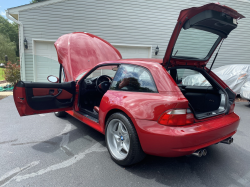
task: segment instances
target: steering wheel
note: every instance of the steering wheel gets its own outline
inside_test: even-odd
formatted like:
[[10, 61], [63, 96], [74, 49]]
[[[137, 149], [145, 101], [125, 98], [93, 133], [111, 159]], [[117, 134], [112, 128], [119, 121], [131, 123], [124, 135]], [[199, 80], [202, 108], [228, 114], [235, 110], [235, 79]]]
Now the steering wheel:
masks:
[[112, 79], [112, 78], [106, 75], [102, 75], [98, 77], [96, 81], [96, 87], [99, 92], [103, 94], [104, 93], [109, 89]]

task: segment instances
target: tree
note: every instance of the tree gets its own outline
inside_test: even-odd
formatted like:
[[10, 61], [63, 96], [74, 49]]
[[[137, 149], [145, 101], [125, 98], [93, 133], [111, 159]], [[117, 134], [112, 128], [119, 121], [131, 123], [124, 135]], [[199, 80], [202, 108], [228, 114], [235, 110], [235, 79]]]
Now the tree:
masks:
[[43, 0], [33, 0], [29, 3], [35, 3], [45, 1]]
[[16, 62], [16, 46], [15, 42], [11, 42], [9, 38], [5, 35], [0, 33], [0, 63], [5, 62], [5, 55], [7, 55], [9, 60], [13, 62]]
[[[19, 45], [18, 28], [18, 24], [14, 23], [15, 22], [11, 23], [7, 20], [9, 19], [6, 19], [2, 16], [0, 14], [0, 34], [2, 34], [6, 36], [6, 37], [10, 39], [11, 42], [15, 42], [16, 49], [15, 54], [16, 52], [16, 56], [19, 56]], [[14, 60], [13, 62], [15, 62]]]

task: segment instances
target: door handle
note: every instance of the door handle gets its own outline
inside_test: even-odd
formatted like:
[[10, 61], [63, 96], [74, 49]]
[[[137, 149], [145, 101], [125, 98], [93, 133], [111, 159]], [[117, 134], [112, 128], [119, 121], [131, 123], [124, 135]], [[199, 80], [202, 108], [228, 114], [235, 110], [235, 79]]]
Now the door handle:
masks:
[[58, 89], [58, 94], [57, 94], [53, 96], [55, 97], [59, 96], [62, 92], [62, 89]]

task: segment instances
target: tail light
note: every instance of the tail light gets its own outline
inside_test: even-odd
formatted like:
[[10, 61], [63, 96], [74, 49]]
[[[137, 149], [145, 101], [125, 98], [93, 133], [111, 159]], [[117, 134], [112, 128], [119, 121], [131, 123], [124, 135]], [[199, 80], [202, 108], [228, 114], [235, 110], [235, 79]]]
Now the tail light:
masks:
[[229, 113], [230, 113], [234, 112], [235, 104], [234, 102], [230, 107]]
[[190, 109], [172, 109], [167, 111], [162, 114], [158, 121], [159, 124], [171, 126], [177, 126], [188, 125], [194, 123], [194, 116], [191, 111]]

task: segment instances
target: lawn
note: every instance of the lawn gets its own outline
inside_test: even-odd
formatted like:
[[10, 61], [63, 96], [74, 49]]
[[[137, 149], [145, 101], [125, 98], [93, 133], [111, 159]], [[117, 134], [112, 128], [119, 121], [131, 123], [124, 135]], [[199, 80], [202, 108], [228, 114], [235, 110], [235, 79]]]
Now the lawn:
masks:
[[3, 68], [0, 68], [0, 81], [5, 80], [4, 77], [4, 75]]

